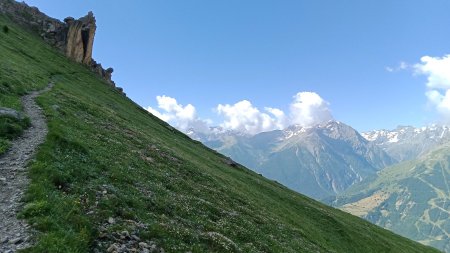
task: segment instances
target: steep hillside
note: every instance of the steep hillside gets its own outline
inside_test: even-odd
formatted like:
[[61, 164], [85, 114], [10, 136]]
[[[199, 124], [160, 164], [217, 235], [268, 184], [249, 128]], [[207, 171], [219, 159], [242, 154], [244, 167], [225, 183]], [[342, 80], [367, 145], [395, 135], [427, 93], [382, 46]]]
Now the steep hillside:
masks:
[[370, 221], [407, 237], [441, 249], [450, 253], [450, 145], [446, 144], [416, 160], [406, 162], [384, 169], [376, 178], [357, 184], [339, 197], [336, 203], [344, 210], [365, 218]]
[[396, 162], [389, 155], [372, 143], [363, 138], [358, 132], [346, 124], [334, 120], [311, 127], [292, 126], [286, 129], [262, 133], [252, 136], [241, 135], [231, 132], [225, 132], [221, 135], [216, 134], [209, 136], [203, 136], [190, 133], [191, 137], [198, 138], [206, 145], [228, 156], [259, 173], [269, 178], [276, 180], [292, 189], [317, 199], [324, 199], [343, 191], [352, 185], [374, 174], [379, 170]]
[[0, 106], [22, 110], [19, 97], [27, 91], [44, 88], [51, 80], [55, 85], [52, 90], [37, 99], [48, 120], [49, 132], [35, 159], [29, 166], [30, 183], [20, 217], [25, 218], [37, 232], [35, 247], [24, 252], [97, 252], [148, 249], [163, 252], [227, 252], [438, 252], [343, 212], [326, 206], [294, 192], [243, 167], [230, 163], [221, 155], [192, 140], [142, 109], [84, 66], [73, 62], [45, 44], [40, 38], [24, 30], [0, 14], [0, 27], [9, 27], [0, 31]]

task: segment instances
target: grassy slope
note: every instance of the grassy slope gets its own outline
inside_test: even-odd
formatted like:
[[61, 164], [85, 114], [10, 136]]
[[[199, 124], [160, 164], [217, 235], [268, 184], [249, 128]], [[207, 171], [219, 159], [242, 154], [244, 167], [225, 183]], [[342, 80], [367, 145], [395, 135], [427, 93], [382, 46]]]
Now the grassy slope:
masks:
[[9, 149], [11, 145], [11, 141], [21, 135], [26, 128], [30, 126], [30, 122], [28, 118], [19, 119], [5, 115], [0, 115], [0, 155], [4, 153]]
[[[340, 196], [339, 205], [350, 203], [358, 207], [358, 200], [373, 196], [381, 192], [386, 196], [383, 200], [367, 209], [363, 216], [378, 225], [388, 228], [398, 233], [408, 237], [450, 252], [450, 155], [450, 144], [445, 144], [418, 159], [401, 163], [387, 168], [380, 172], [378, 176], [371, 180], [365, 181], [351, 188]], [[357, 209], [351, 207], [345, 209], [356, 214]]]
[[244, 168], [233, 168], [223, 163], [223, 157], [168, 126], [113, 90], [82, 66], [72, 63], [34, 37], [0, 16], [0, 25], [6, 24], [11, 28], [8, 34], [0, 34], [0, 84], [5, 82], [14, 88], [0, 94], [0, 106], [20, 108], [18, 97], [23, 91], [42, 88], [52, 79], [56, 84], [52, 91], [42, 96], [38, 100], [49, 120], [49, 134], [36, 159], [30, 166], [31, 183], [26, 198], [26, 207], [22, 214], [39, 231], [38, 244], [29, 252], [89, 252], [99, 234], [98, 227], [106, 223], [109, 217], [115, 217], [116, 224], [107, 228], [115, 232], [127, 226], [126, 220], [134, 220], [146, 224], [139, 231], [140, 238], [152, 239], [169, 252], [184, 252], [188, 250], [196, 252], [435, 252], [435, 250], [400, 237], [353, 216], [326, 206], [287, 189]]
[[[50, 74], [45, 66], [40, 66], [38, 59], [28, 51], [23, 49], [27, 46], [26, 41], [15, 36], [7, 36], [17, 34], [13, 31], [10, 31], [9, 27], [2, 23], [0, 27], [0, 37], [2, 48], [0, 56], [2, 60], [0, 62], [0, 107], [6, 107], [18, 110], [22, 109], [19, 95], [24, 94], [27, 90], [39, 88], [45, 85], [46, 80]], [[4, 116], [0, 116], [0, 155], [6, 151], [10, 145], [10, 140], [22, 133], [23, 129], [29, 125], [29, 120], [26, 118], [22, 120], [18, 120], [11, 117]], [[26, 64], [35, 62], [30, 65], [29, 69], [33, 74], [28, 73], [20, 67]], [[35, 48], [39, 51], [39, 46]]]

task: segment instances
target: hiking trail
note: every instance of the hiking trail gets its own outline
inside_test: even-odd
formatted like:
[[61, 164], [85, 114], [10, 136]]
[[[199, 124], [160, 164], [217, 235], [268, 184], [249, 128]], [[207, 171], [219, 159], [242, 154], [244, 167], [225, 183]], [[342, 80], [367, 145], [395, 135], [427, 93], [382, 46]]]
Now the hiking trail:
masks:
[[31, 246], [29, 226], [24, 220], [17, 219], [17, 215], [23, 205], [21, 201], [29, 181], [26, 166], [29, 160], [34, 156], [39, 145], [43, 143], [48, 132], [46, 120], [40, 107], [36, 104], [35, 99], [41, 94], [48, 91], [54, 86], [51, 82], [47, 87], [39, 91], [32, 92], [22, 97], [21, 100], [25, 114], [30, 118], [31, 126], [23, 132], [21, 136], [13, 141], [10, 149], [4, 154], [0, 156], [0, 252], [5, 253], [11, 253], [21, 249]]

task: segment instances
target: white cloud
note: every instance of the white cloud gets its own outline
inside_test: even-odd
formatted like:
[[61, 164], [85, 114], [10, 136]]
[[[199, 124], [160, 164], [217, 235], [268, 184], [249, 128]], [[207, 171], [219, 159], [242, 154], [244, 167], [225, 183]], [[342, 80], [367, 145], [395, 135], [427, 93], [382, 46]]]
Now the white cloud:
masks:
[[394, 67], [385, 67], [386, 71], [391, 72], [396, 72], [400, 71], [405, 70], [411, 67], [409, 64], [403, 61], [399, 63], [398, 66]]
[[444, 116], [445, 116], [446, 120], [450, 120], [450, 89], [445, 91], [445, 93], [442, 93], [436, 90], [430, 90], [426, 92], [426, 95], [431, 105], [435, 107], [438, 112]]
[[403, 70], [405, 70], [410, 67], [409, 66], [406, 62], [400, 62], [398, 69]]
[[311, 92], [299, 92], [293, 97], [294, 101], [290, 107], [291, 112], [290, 124], [297, 124], [307, 126], [316, 124], [333, 119], [330, 111], [328, 107], [329, 103], [322, 99], [317, 93]]
[[415, 64], [414, 66], [414, 70], [416, 74], [423, 75], [427, 76], [427, 81], [426, 85], [428, 89], [425, 94], [427, 97], [431, 105], [433, 105], [437, 111], [441, 114], [446, 117], [446, 121], [450, 119], [450, 55], [446, 55], [443, 57], [435, 57], [425, 56], [421, 58], [421, 63]]
[[396, 70], [394, 68], [390, 67], [385, 67], [386, 71], [390, 72], [394, 72]]
[[422, 74], [427, 76], [427, 87], [433, 89], [450, 89], [450, 55], [447, 55], [443, 57], [435, 57], [425, 56], [421, 58], [421, 63], [415, 64], [414, 67], [416, 74]]
[[159, 118], [164, 121], [168, 122], [170, 120], [171, 116], [172, 115], [167, 114], [163, 114], [156, 110], [151, 107], [146, 107], [148, 108], [144, 108], [155, 116]]
[[179, 129], [183, 131], [193, 128], [199, 131], [204, 132], [209, 130], [208, 121], [198, 118], [195, 107], [190, 104], [184, 106], [178, 103], [175, 98], [167, 96], [156, 96], [158, 107], [164, 112], [161, 112], [151, 107], [146, 108], [146, 110], [161, 119], [171, 124]]
[[226, 104], [226, 105], [219, 104], [216, 109], [220, 116], [224, 116], [225, 120], [221, 125], [223, 128], [247, 132], [252, 134], [278, 129], [283, 129], [290, 125], [296, 124], [305, 126], [309, 126], [333, 119], [330, 111], [328, 107], [329, 103], [322, 99], [317, 93], [311, 92], [299, 92], [293, 97], [294, 101], [291, 103], [288, 117], [282, 110], [275, 108], [265, 107], [263, 112], [256, 108], [247, 100], [240, 101], [233, 105]]
[[265, 107], [264, 109], [275, 117], [276, 129], [282, 129], [289, 125], [288, 119], [283, 111], [277, 108]]
[[[252, 134], [279, 129], [283, 129], [292, 124], [297, 124], [307, 126], [324, 122], [332, 119], [331, 113], [328, 107], [329, 103], [322, 99], [317, 93], [311, 92], [299, 92], [293, 98], [288, 114], [277, 108], [269, 107], [265, 107], [261, 110], [256, 107], [248, 100], [243, 100], [233, 104], [219, 104], [215, 109], [216, 112], [222, 119], [218, 125], [227, 130], [233, 130], [242, 132]], [[208, 133], [213, 123], [198, 117], [194, 106], [190, 104], [184, 106], [178, 103], [174, 98], [166, 96], [157, 96], [158, 110], [151, 107], [145, 108], [150, 112], [156, 116], [183, 131], [193, 128], [198, 132]]]
[[266, 108], [267, 113], [261, 111], [255, 107], [247, 100], [242, 100], [233, 105], [227, 104], [223, 105], [219, 104], [216, 109], [218, 114], [224, 117], [224, 121], [220, 124], [223, 128], [254, 134], [261, 132], [283, 128], [284, 114], [281, 110], [274, 108]]

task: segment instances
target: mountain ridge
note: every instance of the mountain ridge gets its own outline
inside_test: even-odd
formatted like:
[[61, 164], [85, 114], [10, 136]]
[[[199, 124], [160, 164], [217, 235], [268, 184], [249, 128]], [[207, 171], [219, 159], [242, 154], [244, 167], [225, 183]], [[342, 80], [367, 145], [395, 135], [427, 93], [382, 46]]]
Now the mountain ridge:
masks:
[[438, 125], [435, 124], [419, 128], [410, 126], [400, 126], [392, 130], [376, 130], [362, 133], [363, 137], [379, 146], [397, 160], [400, 161], [404, 161], [411, 160], [425, 154], [434, 148], [449, 141], [450, 141], [450, 128], [445, 125]]
[[199, 135], [192, 131], [187, 134], [201, 141], [206, 145], [230, 157], [238, 162], [247, 166], [255, 171], [286, 185], [290, 188], [318, 199], [326, 198], [344, 190], [351, 185], [374, 173], [383, 167], [396, 163], [385, 152], [365, 139], [356, 130], [341, 122], [333, 120], [311, 126], [294, 125], [282, 130], [277, 130], [251, 135], [240, 134], [235, 132], [222, 130], [211, 135]]
[[449, 184], [450, 172], [449, 159], [450, 143], [446, 143], [432, 150], [428, 153], [414, 160], [406, 161], [385, 169], [378, 174], [375, 178], [356, 184], [336, 198], [335, 205], [348, 212], [367, 219], [375, 224], [382, 226], [415, 240], [440, 248], [446, 252], [450, 252], [450, 228], [449, 217], [450, 189]]

